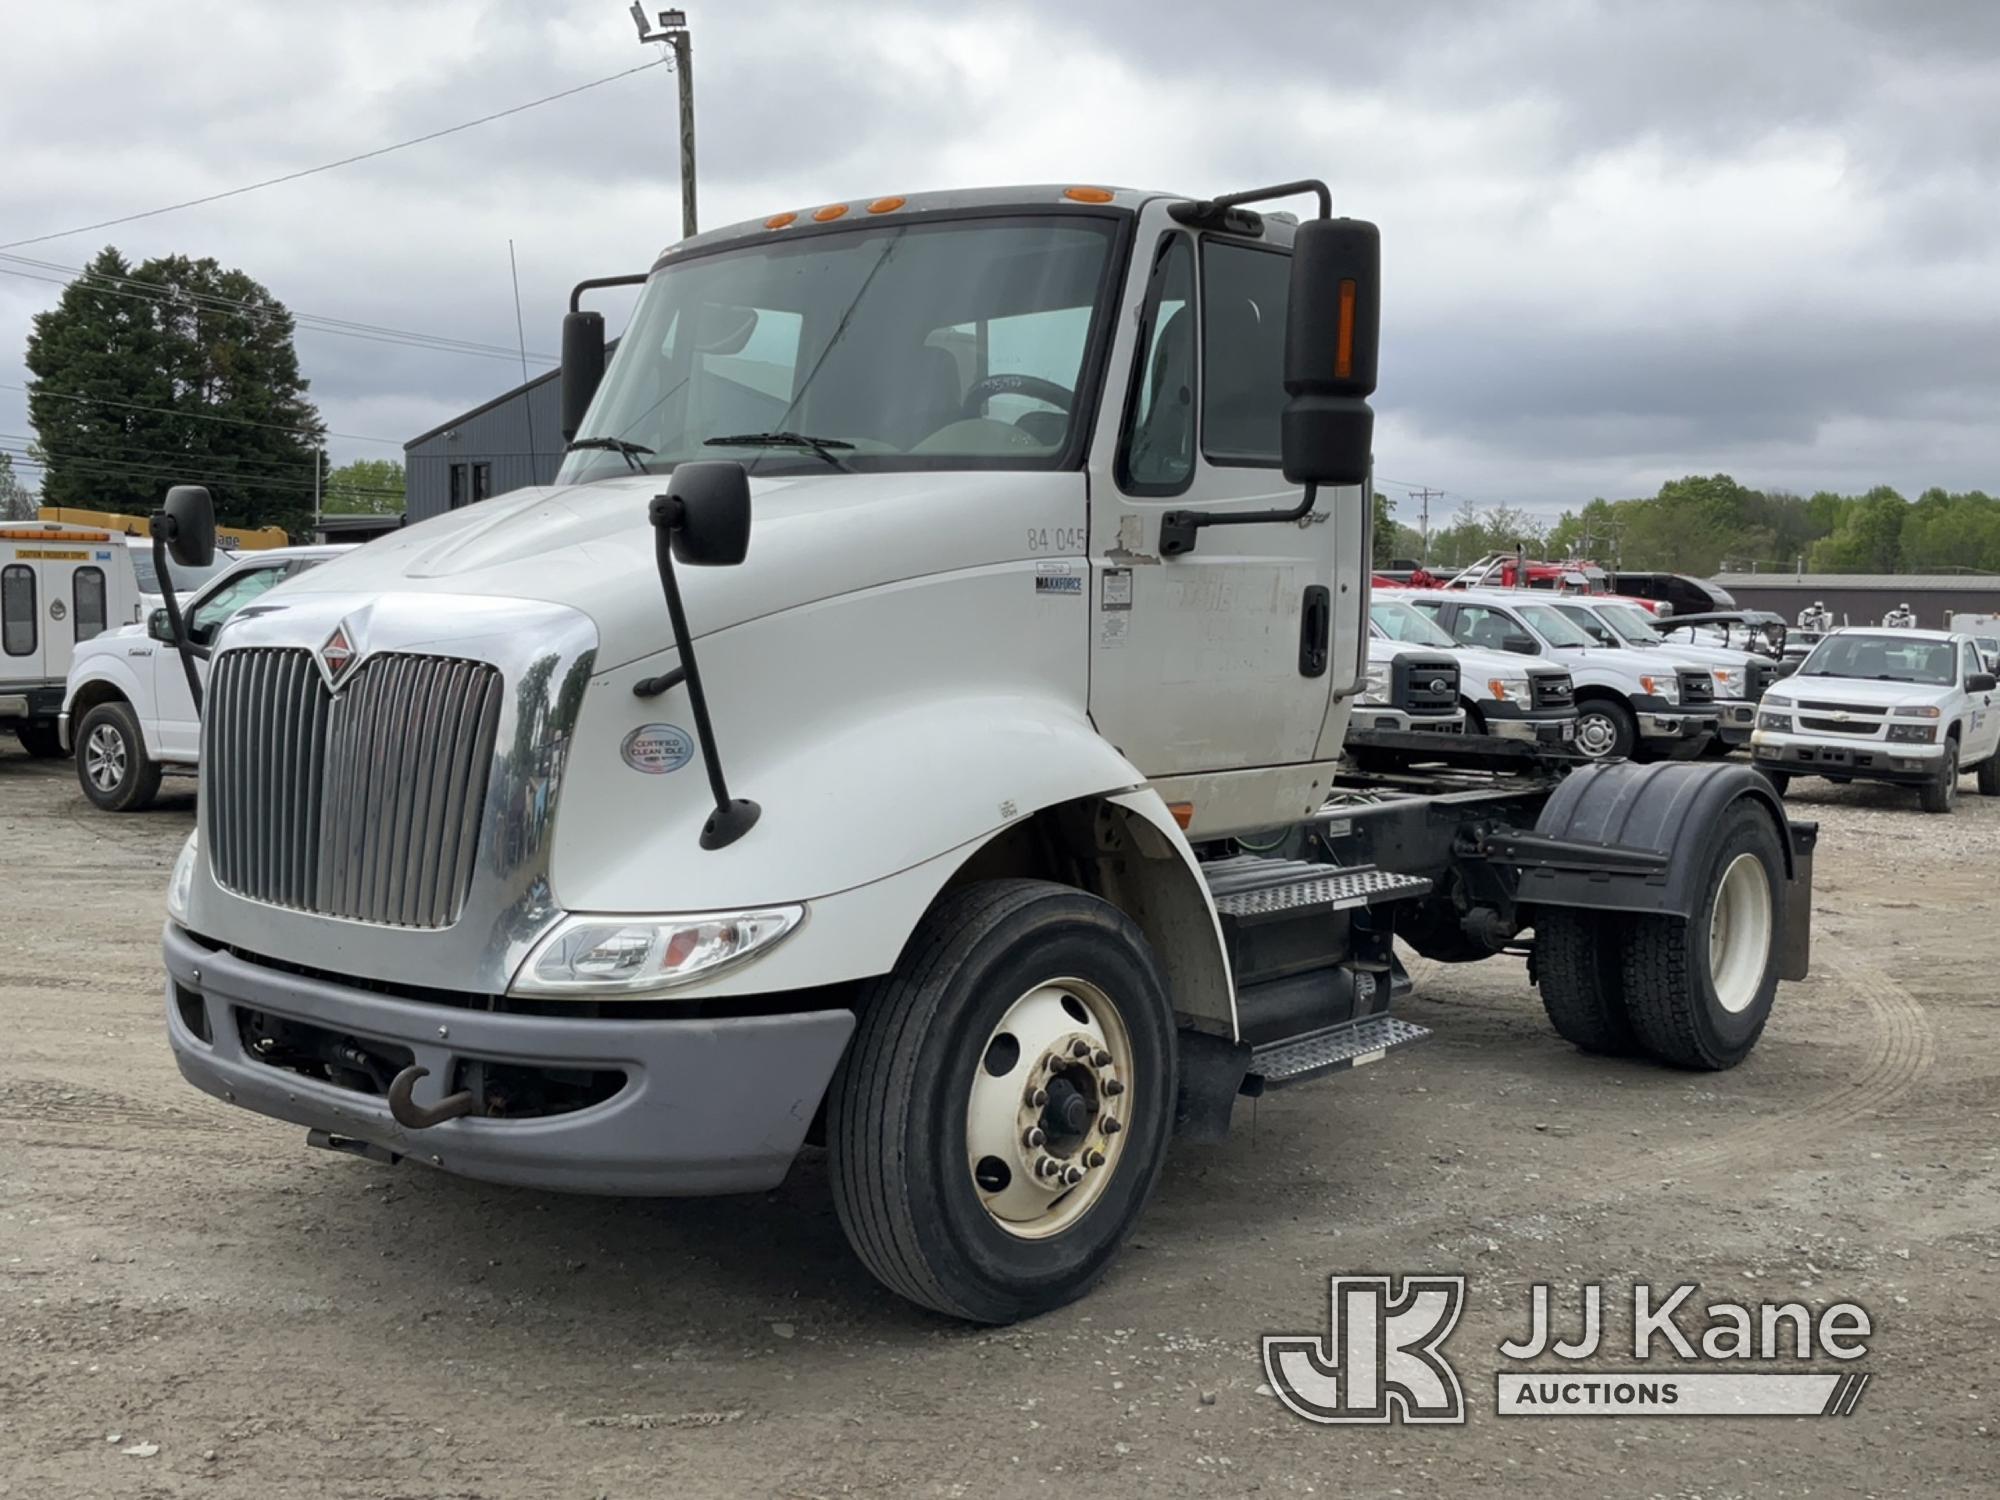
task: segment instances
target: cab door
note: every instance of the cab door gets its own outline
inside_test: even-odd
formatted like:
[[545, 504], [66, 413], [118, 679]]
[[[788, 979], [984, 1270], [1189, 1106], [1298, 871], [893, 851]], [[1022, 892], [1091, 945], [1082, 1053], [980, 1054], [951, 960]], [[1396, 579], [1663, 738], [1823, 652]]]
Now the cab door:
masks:
[[[1193, 551], [1169, 558], [1160, 553], [1160, 519], [1169, 510], [1254, 511], [1295, 506], [1302, 494], [1279, 471], [1282, 366], [1290, 258], [1283, 243], [1189, 231], [1155, 204], [1142, 213], [1124, 306], [1140, 313], [1124, 320], [1114, 347], [1091, 461], [1090, 580], [1091, 588], [1090, 709], [1098, 730], [1151, 778], [1301, 764], [1338, 753], [1338, 726], [1329, 749], [1322, 741], [1336, 696], [1351, 692], [1364, 670], [1366, 513], [1357, 491], [1325, 491], [1306, 522], [1210, 526], [1199, 531]], [[1273, 221], [1267, 228], [1288, 243], [1289, 227]], [[1337, 577], [1335, 558], [1350, 560]]]
[[1984, 759], [2000, 750], [2000, 706], [1995, 706], [2000, 694], [1990, 690], [1975, 692], [1969, 687], [1971, 677], [1986, 670], [1976, 644], [1968, 641], [1960, 643], [1960, 680], [1965, 683], [1970, 712], [1964, 762]]

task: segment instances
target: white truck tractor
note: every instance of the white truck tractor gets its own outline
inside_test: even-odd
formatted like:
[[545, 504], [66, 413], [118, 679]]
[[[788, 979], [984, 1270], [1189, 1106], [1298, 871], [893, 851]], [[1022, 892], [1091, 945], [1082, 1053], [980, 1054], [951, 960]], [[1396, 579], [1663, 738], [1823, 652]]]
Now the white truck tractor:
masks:
[[1467, 646], [1446, 635], [1430, 617], [1396, 595], [1379, 590], [1372, 595], [1369, 609], [1371, 633], [1382, 639], [1450, 652], [1458, 667], [1466, 733], [1520, 741], [1557, 751], [1573, 744], [1577, 718], [1571, 674], [1560, 665], [1540, 659]]
[[1797, 672], [1765, 695], [1752, 745], [1753, 760], [1782, 793], [1796, 776], [1821, 776], [1839, 783], [1861, 780], [1914, 787], [1926, 813], [1949, 813], [1955, 808], [1961, 772], [1976, 769], [1978, 789], [1983, 796], [2000, 796], [2000, 690], [1973, 637], [1953, 632], [1851, 628], [1836, 631], [1820, 642]]
[[[1367, 675], [1371, 446], [1380, 278], [1376, 227], [1332, 215], [1323, 184], [1296, 183], [1211, 200], [1092, 187], [987, 189], [835, 202], [687, 238], [656, 260], [607, 370], [602, 317], [573, 303], [563, 331], [566, 460], [555, 482], [437, 517], [321, 567], [238, 614], [215, 644], [204, 712], [198, 823], [168, 889], [166, 1028], [184, 1076], [221, 1099], [302, 1126], [316, 1145], [523, 1186], [623, 1195], [768, 1190], [808, 1143], [823, 1145], [841, 1224], [871, 1272], [910, 1300], [965, 1320], [1008, 1321], [1070, 1301], [1104, 1273], [1160, 1178], [1170, 1139], [1223, 1133], [1235, 1099], [1362, 1064], [1426, 1033], [1390, 1013], [1407, 984], [1393, 939], [1450, 959], [1526, 949], [1556, 1030], [1582, 1048], [1723, 1069], [1752, 1050], [1781, 980], [1805, 972], [1813, 838], [1748, 766], [1587, 765], [1490, 740], [1491, 763], [1334, 788], [1337, 757]], [[155, 522], [162, 544], [201, 560], [213, 522], [202, 491], [179, 488]], [[1251, 206], [1309, 193], [1319, 214], [1305, 224]]]
[[1574, 744], [1579, 753], [1592, 760], [1682, 758], [1699, 755], [1718, 729], [1711, 672], [1629, 648], [1600, 646], [1563, 611], [1558, 599], [1512, 588], [1487, 591], [1412, 591], [1408, 601], [1464, 644], [1515, 655], [1552, 657], [1568, 665], [1573, 681], [1577, 713]]
[[1766, 689], [1781, 676], [1778, 662], [1768, 655], [1722, 645], [1668, 639], [1656, 627], [1656, 617], [1635, 603], [1613, 599], [1561, 600], [1557, 607], [1599, 645], [1646, 652], [1658, 651], [1660, 660], [1705, 668], [1711, 673], [1717, 722], [1716, 733], [1704, 748], [1705, 753], [1723, 754], [1749, 743], [1755, 726], [1756, 706]]

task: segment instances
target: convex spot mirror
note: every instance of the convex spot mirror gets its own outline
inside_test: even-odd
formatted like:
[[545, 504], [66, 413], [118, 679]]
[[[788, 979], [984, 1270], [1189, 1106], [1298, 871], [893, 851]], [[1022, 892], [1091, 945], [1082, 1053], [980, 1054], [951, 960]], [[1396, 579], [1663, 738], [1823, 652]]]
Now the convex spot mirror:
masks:
[[1376, 388], [1380, 308], [1380, 244], [1378, 226], [1366, 221], [1344, 218], [1311, 220], [1298, 226], [1293, 240], [1283, 381], [1289, 398], [1281, 418], [1281, 446], [1284, 476], [1293, 483], [1352, 486], [1367, 481], [1371, 459], [1373, 413], [1366, 399]]
[[203, 486], [182, 485], [169, 488], [163, 507], [169, 524], [167, 540], [170, 553], [174, 561], [188, 568], [206, 568], [212, 564], [215, 551], [215, 519], [212, 501], [208, 490]]
[[694, 566], [733, 566], [742, 563], [747, 553], [751, 524], [751, 494], [747, 474], [740, 463], [723, 459], [682, 462], [675, 467], [668, 481], [667, 498], [678, 504], [679, 518], [671, 533], [675, 560]]

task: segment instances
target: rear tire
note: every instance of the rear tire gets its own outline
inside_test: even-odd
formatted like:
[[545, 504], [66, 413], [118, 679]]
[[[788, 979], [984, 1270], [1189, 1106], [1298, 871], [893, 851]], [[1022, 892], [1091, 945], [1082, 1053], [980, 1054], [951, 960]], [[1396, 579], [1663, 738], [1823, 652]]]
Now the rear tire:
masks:
[[114, 700], [97, 705], [85, 714], [76, 734], [76, 765], [79, 784], [85, 796], [98, 808], [111, 812], [141, 811], [154, 801], [161, 783], [162, 767], [148, 755], [136, 716], [128, 703]]
[[1693, 921], [1674, 916], [1633, 917], [1621, 960], [1625, 1009], [1640, 1045], [1659, 1061], [1693, 1069], [1720, 1070], [1736, 1066], [1755, 1048], [1774, 1002], [1778, 975], [1779, 927], [1786, 868], [1779, 832], [1769, 812], [1752, 801], [1738, 800], [1719, 820], [1711, 847], [1698, 866], [1701, 897]]
[[1536, 915], [1533, 971], [1544, 1007], [1556, 1032], [1584, 1052], [1605, 1055], [1629, 1055], [1639, 1048], [1624, 1002], [1622, 957], [1627, 920], [1617, 913], [1548, 908]]
[[1937, 776], [1919, 789], [1920, 808], [1927, 814], [1950, 814], [1956, 807], [1959, 774], [1957, 741], [1948, 739], [1945, 743]]
[[2000, 750], [1978, 765], [1976, 773], [1977, 777], [1976, 785], [1979, 795], [1986, 797], [2000, 796]]
[[[1059, 1307], [1082, 1295], [1102, 1276], [1146, 1204], [1162, 1170], [1175, 1104], [1177, 1038], [1164, 975], [1137, 925], [1106, 901], [1050, 882], [1014, 879], [974, 884], [948, 896], [918, 926], [893, 973], [865, 987], [855, 1035], [829, 1092], [828, 1132], [832, 1185], [840, 1221], [859, 1258], [886, 1287], [919, 1305], [974, 1322], [1005, 1323]], [[1046, 1184], [1045, 1160], [1083, 1173], [1062, 1189]], [[1024, 1103], [1041, 1112], [1015, 1117]]]
[[1632, 759], [1637, 746], [1637, 725], [1629, 709], [1614, 699], [1592, 698], [1578, 702], [1575, 747], [1580, 754], [1591, 760]]
[[62, 758], [64, 754], [57, 725], [51, 723], [40, 721], [17, 726], [15, 731], [17, 739], [26, 753], [35, 758], [50, 759]]

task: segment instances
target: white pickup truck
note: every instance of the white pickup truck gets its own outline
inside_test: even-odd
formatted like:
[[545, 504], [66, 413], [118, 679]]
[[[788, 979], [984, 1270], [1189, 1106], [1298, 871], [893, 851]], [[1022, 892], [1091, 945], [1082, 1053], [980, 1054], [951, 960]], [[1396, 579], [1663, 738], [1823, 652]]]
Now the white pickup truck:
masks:
[[1409, 603], [1435, 619], [1453, 638], [1469, 645], [1515, 655], [1552, 657], [1569, 664], [1576, 698], [1576, 750], [1592, 760], [1679, 758], [1699, 753], [1716, 729], [1713, 677], [1707, 669], [1661, 660], [1639, 650], [1600, 647], [1562, 612], [1555, 599], [1520, 590], [1413, 591]]
[[1457, 667], [1461, 705], [1465, 713], [1465, 733], [1527, 742], [1544, 747], [1563, 747], [1575, 741], [1576, 712], [1572, 677], [1565, 668], [1550, 662], [1466, 645], [1445, 634], [1433, 620], [1401, 597], [1377, 592], [1370, 601], [1371, 635], [1408, 646], [1449, 651]]
[[[199, 729], [194, 702], [164, 608], [153, 610], [145, 622], [98, 636], [75, 647], [57, 727], [64, 751], [74, 750], [79, 783], [86, 797], [99, 808], [115, 812], [138, 811], [152, 804], [166, 770], [193, 770], [197, 761]], [[185, 604], [191, 639], [208, 646], [231, 616], [280, 583], [353, 548], [350, 544], [272, 549], [248, 553], [225, 572], [212, 575]], [[197, 674], [206, 677], [207, 661], [196, 659]]]
[[1753, 760], [1782, 793], [1796, 775], [1819, 775], [1838, 782], [1866, 780], [1917, 787], [1924, 812], [1947, 813], [1954, 809], [1960, 772], [1977, 767], [1980, 794], [2000, 796], [2000, 694], [1972, 636], [1950, 632], [1853, 628], [1836, 631], [1820, 642], [1795, 675], [1774, 687], [1763, 699], [1752, 743]]
[[1667, 639], [1656, 627], [1656, 617], [1635, 602], [1616, 599], [1564, 598], [1556, 606], [1600, 645], [1659, 653], [1660, 659], [1707, 669], [1712, 674], [1718, 719], [1716, 736], [1706, 748], [1710, 753], [1721, 753], [1748, 744], [1754, 728], [1757, 702], [1780, 674], [1778, 664], [1768, 656], [1728, 646]]

